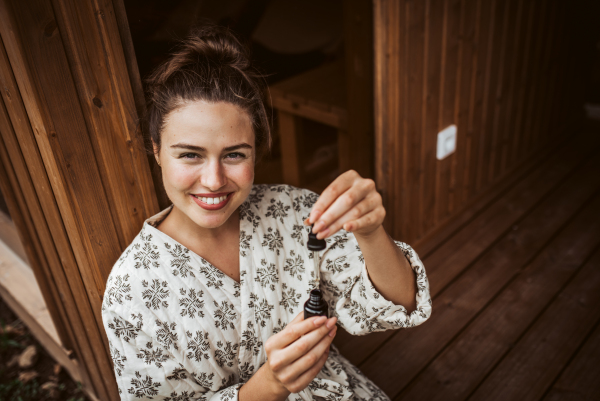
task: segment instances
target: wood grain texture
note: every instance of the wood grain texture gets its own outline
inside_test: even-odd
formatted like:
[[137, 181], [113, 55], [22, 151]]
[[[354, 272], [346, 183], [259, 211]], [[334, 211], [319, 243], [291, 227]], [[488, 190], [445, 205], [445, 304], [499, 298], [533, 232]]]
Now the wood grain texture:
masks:
[[518, 230], [509, 230], [472, 264], [452, 280], [433, 300], [436, 310], [426, 325], [395, 333], [388, 341], [359, 366], [364, 373], [371, 378], [392, 398], [405, 399], [399, 392], [417, 376], [460, 331], [506, 286], [521, 269], [532, 261], [540, 250], [544, 248], [552, 237], [554, 232], [561, 229], [594, 193], [600, 183], [600, 177], [595, 169], [589, 168], [591, 163], [596, 165], [600, 162], [592, 160], [588, 165], [583, 165], [571, 174], [571, 179], [566, 180], [552, 191], [534, 210], [518, 223]]
[[[584, 140], [577, 138], [555, 149], [525, 175], [502, 190], [497, 198], [480, 207], [480, 212], [475, 214], [456, 231], [443, 237], [449, 239], [433, 249], [417, 246], [417, 250], [427, 270], [431, 288], [431, 293], [434, 298], [457, 276], [467, 269], [504, 234], [508, 232], [547, 196], [560, 183], [564, 181], [581, 162], [582, 157], [586, 159], [599, 144], [595, 138], [585, 137]], [[341, 352], [349, 358], [351, 362], [360, 365], [394, 335], [401, 335], [393, 332], [376, 333], [362, 337], [351, 336], [340, 330], [334, 341]]]
[[46, 279], [54, 280], [57, 292], [52, 296], [66, 324], [65, 330], [96, 396], [104, 400], [117, 400], [118, 395], [100, 312], [105, 283], [114, 262], [137, 233], [145, 219], [159, 210], [141, 134], [137, 122], [139, 118], [112, 2], [108, 0], [81, 2], [66, 0], [21, 2], [2, 0], [0, 4], [0, 33], [6, 48], [1, 73], [5, 90], [2, 94], [13, 130], [1, 133], [8, 149], [3, 154], [3, 162], [15, 167], [15, 177], [10, 188], [22, 190], [32, 220], [35, 224], [40, 246], [35, 247], [35, 255], [49, 267]]
[[591, 224], [600, 206], [600, 197], [596, 197], [592, 202], [587, 204], [544, 250], [513, 280], [496, 297], [435, 359], [404, 392], [402, 398], [413, 400], [465, 400], [525, 332], [561, 288], [566, 285], [590, 256], [600, 243], [600, 222], [596, 221]]
[[374, 149], [373, 68], [373, 2], [369, 0], [348, 0], [343, 3], [344, 36], [345, 70], [348, 118], [348, 129], [340, 131], [338, 142], [340, 159], [339, 166], [341, 173], [353, 168], [363, 177], [374, 178]]
[[597, 368], [600, 357], [600, 322], [597, 322], [595, 328], [569, 364], [549, 390], [542, 400], [545, 401], [569, 401], [592, 400], [600, 393], [600, 382], [597, 377]]
[[504, 400], [508, 399], [531, 400], [539, 400], [558, 375], [563, 367], [589, 334], [600, 317], [600, 276], [597, 271], [600, 266], [600, 251], [598, 251], [558, 295], [522, 338], [514, 345], [502, 361], [471, 397], [472, 400]]
[[[421, 1], [408, 0], [390, 1], [374, 1], [375, 94], [377, 184], [382, 190], [385, 206], [390, 211], [387, 224], [393, 237], [413, 243], [422, 240], [467, 210], [472, 203], [509, 175], [514, 174], [525, 161], [545, 151], [550, 137], [555, 141], [565, 137], [566, 120], [574, 117], [570, 106], [581, 93], [567, 87], [582, 88], [580, 76], [572, 74], [566, 79], [560, 79], [574, 68], [567, 56], [574, 42], [572, 35], [563, 35], [565, 27], [573, 22], [573, 15], [565, 12], [566, 6], [558, 1], [433, 0]], [[456, 152], [441, 161], [435, 158], [437, 133], [451, 123], [458, 127]]]
[[[104, 350], [101, 342], [92, 347], [88, 335], [88, 329], [93, 330], [95, 324], [86, 326], [83, 322], [81, 316], [93, 316], [88, 301], [84, 294], [83, 287], [60, 215], [43, 162], [40, 157], [28, 116], [5, 53], [1, 51], [0, 68], [3, 89], [3, 111], [5, 104], [7, 113], [1, 115], [2, 129], [2, 161], [10, 181], [10, 186], [4, 193], [12, 194], [23, 208], [21, 213], [13, 209], [15, 215], [22, 215], [27, 224], [27, 231], [21, 227], [23, 239], [29, 238], [34, 245], [34, 251], [29, 257], [33, 267], [38, 265], [45, 269], [45, 277], [36, 276], [45, 297], [51, 297], [57, 305], [64, 325], [58, 320], [54, 320], [61, 334], [61, 325], [68, 334], [68, 338], [64, 343], [72, 345], [77, 356], [85, 367], [84, 377], [98, 377], [96, 381], [88, 381], [96, 394], [103, 394], [103, 385], [100, 380], [93, 349]], [[50, 289], [50, 295], [46, 290], [46, 284]], [[56, 289], [51, 285], [54, 280]], [[0, 2], [0, 6], [6, 5]]]

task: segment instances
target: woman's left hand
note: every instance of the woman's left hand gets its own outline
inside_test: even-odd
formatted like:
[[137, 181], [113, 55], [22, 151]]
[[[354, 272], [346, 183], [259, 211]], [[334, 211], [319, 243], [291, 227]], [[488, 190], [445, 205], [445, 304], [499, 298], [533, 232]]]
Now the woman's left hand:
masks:
[[313, 207], [309, 217], [304, 223], [309, 224], [314, 224], [313, 231], [319, 239], [326, 238], [334, 234], [342, 228], [360, 236], [368, 236], [382, 225], [386, 213], [383, 206], [381, 195], [377, 192], [374, 180], [362, 178], [355, 170], [349, 170], [338, 177], [325, 189]]

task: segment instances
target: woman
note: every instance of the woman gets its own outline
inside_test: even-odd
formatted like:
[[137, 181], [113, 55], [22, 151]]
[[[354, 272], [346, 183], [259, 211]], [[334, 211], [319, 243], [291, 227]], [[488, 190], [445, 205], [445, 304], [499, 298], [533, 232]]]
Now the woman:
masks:
[[[148, 120], [156, 161], [161, 167], [165, 190], [173, 205], [145, 222], [142, 230], [116, 263], [107, 282], [102, 311], [121, 399], [204, 400], [306, 400], [319, 399], [350, 400], [387, 399], [386, 395], [330, 346], [336, 332], [336, 323], [354, 335], [416, 325], [429, 318], [431, 307], [427, 278], [419, 258], [408, 245], [391, 240], [382, 227], [385, 212], [373, 182], [351, 171], [341, 175], [319, 197], [314, 193], [288, 186], [253, 186], [255, 160], [270, 146], [270, 131], [263, 101], [260, 77], [251, 69], [244, 47], [226, 30], [213, 27], [195, 32], [174, 55], [155, 71], [149, 80]], [[313, 256], [305, 247], [311, 223], [318, 237], [327, 239], [327, 249], [321, 252], [320, 283], [332, 317], [303, 319], [303, 304], [316, 284], [312, 277]]]

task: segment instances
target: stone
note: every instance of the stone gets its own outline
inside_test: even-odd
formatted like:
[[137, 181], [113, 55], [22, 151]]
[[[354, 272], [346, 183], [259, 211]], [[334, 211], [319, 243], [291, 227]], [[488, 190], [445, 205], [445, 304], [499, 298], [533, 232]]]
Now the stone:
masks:
[[53, 373], [56, 377], [57, 376], [60, 374], [62, 367], [60, 364], [55, 364], [53, 367]]
[[20, 356], [21, 355], [17, 354], [12, 357], [7, 364], [7, 368], [11, 368], [18, 365]]
[[19, 367], [22, 369], [26, 369], [30, 368], [35, 365], [39, 356], [38, 352], [35, 345], [30, 345], [23, 351], [19, 357]]
[[26, 383], [35, 378], [39, 376], [38, 372], [30, 370], [31, 371], [24, 371], [19, 374], [18, 378], [22, 383]]
[[40, 386], [41, 390], [47, 392], [49, 397], [52, 398], [58, 398], [60, 394], [57, 383], [56, 383], [52, 381], [47, 381], [49, 382], [46, 382]]

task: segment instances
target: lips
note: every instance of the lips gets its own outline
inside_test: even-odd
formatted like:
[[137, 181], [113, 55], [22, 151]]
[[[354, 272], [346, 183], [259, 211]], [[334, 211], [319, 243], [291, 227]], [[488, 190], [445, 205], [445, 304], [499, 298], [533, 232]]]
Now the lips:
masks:
[[231, 193], [227, 194], [212, 194], [207, 196], [203, 194], [191, 195], [193, 199], [198, 205], [204, 209], [209, 210], [217, 210], [223, 208], [229, 201]]

